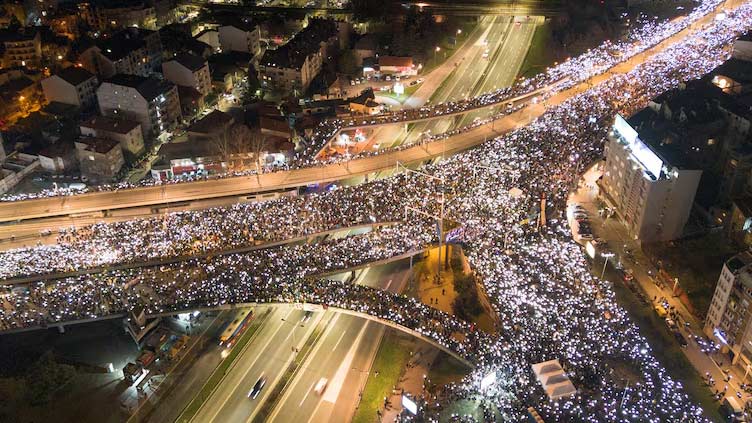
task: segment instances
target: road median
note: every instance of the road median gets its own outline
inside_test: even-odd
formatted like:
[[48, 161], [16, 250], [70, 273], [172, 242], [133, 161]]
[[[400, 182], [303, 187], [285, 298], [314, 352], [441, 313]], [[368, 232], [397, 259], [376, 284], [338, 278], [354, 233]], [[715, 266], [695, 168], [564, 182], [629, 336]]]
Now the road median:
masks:
[[254, 319], [247, 331], [240, 338], [234, 348], [232, 348], [227, 358], [220, 362], [220, 363], [198, 393], [188, 404], [176, 420], [179, 423], [187, 423], [191, 421], [204, 404], [211, 396], [216, 389], [227, 374], [237, 358], [246, 348], [258, 332], [260, 327], [268, 317], [271, 312], [271, 308], [267, 308], [265, 312], [259, 317]]

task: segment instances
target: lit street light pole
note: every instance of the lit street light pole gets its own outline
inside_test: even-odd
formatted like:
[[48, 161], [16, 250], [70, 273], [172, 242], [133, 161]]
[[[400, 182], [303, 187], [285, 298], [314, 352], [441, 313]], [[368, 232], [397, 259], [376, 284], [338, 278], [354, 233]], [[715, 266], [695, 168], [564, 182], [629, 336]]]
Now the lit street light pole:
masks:
[[605, 258], [604, 264], [602, 270], [601, 277], [599, 278], [603, 279], [605, 274], [606, 266], [610, 258], [614, 256], [616, 254], [612, 253], [602, 253], [601, 256]]

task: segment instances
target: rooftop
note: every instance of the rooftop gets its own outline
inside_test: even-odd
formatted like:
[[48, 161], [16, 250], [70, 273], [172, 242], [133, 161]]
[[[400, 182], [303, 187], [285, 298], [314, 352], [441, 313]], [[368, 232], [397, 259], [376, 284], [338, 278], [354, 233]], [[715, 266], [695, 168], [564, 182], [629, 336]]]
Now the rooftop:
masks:
[[77, 86], [84, 82], [85, 82], [94, 77], [94, 75], [88, 71], [80, 67], [71, 66], [62, 70], [55, 75], [64, 80], [72, 85]]
[[199, 70], [207, 65], [207, 61], [202, 57], [193, 54], [187, 53], [180, 53], [170, 60], [170, 61], [174, 60], [186, 68], [194, 72]]
[[379, 66], [409, 67], [413, 66], [413, 61], [412, 57], [388, 56], [380, 56], [378, 59]]
[[140, 127], [140, 123], [132, 121], [103, 116], [96, 116], [85, 121], [80, 124], [81, 127], [90, 128], [96, 130], [122, 134], [127, 134], [137, 127]]
[[174, 87], [173, 83], [166, 80], [162, 80], [152, 77], [145, 77], [137, 75], [117, 74], [110, 78], [103, 81], [103, 83], [109, 83], [115, 85], [124, 86], [136, 89], [148, 102], [167, 92]]
[[261, 60], [261, 65], [282, 68], [287, 68], [300, 69], [308, 56], [317, 52], [320, 48], [320, 43], [326, 41], [330, 38], [337, 35], [337, 25], [333, 20], [325, 19], [312, 19], [307, 27], [298, 33], [286, 44], [275, 50], [267, 50]]
[[144, 29], [128, 28], [113, 34], [110, 38], [98, 42], [97, 45], [104, 56], [113, 61], [118, 61], [128, 56], [131, 52], [145, 47], [146, 43], [143, 37], [154, 32]]
[[228, 114], [215, 109], [210, 113], [187, 128], [187, 132], [199, 134], [213, 134], [222, 131], [225, 126], [231, 124], [233, 120], [232, 116]]
[[110, 152], [114, 148], [119, 147], [119, 142], [114, 140], [107, 139], [94, 137], [80, 137], [76, 143], [85, 145], [84, 151], [92, 151], [100, 154], [104, 154]]

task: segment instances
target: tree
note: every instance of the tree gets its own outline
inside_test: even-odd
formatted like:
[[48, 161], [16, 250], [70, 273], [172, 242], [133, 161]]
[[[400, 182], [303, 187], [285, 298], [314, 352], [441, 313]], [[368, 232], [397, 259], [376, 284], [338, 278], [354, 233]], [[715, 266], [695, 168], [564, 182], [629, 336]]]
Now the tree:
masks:
[[260, 131], [252, 130], [244, 124], [240, 123], [236, 123], [231, 126], [219, 137], [215, 141], [215, 145], [219, 153], [226, 162], [233, 168], [237, 167], [233, 159], [233, 155], [252, 153], [258, 171], [259, 157], [264, 145], [264, 139]]
[[28, 401], [33, 405], [43, 405], [49, 402], [56, 392], [72, 380], [75, 376], [76, 372], [73, 366], [57, 363], [51, 351], [47, 351], [30, 369], [26, 377], [27, 393]]

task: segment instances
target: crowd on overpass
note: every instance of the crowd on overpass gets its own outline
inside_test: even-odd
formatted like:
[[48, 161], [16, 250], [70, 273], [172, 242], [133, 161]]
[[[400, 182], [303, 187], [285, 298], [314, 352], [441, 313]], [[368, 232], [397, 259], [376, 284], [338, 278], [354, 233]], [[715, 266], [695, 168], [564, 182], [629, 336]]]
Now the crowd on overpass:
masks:
[[[268, 172], [323, 165], [314, 157], [340, 129], [355, 126], [404, 122], [475, 110], [482, 107], [504, 104], [513, 98], [542, 90], [537, 99], [541, 100], [560, 91], [579, 84], [652, 47], [668, 37], [684, 29], [717, 7], [722, 0], [704, 0], [696, 5], [685, 18], [666, 21], [645, 16], [636, 21], [627, 37], [619, 41], [609, 41], [578, 56], [565, 61], [532, 78], [522, 78], [513, 85], [466, 99], [412, 109], [407, 109], [365, 118], [335, 119], [322, 122], [305, 142], [304, 150], [299, 153], [293, 162], [282, 167], [270, 167], [261, 171]], [[32, 193], [23, 193], [0, 196], [0, 201], [18, 201], [30, 199], [74, 195], [87, 192], [108, 191], [160, 184], [170, 184], [188, 182], [208, 178], [224, 178], [255, 175], [257, 169], [247, 171], [162, 181], [146, 179], [136, 184], [122, 183], [89, 187], [83, 190], [63, 188]], [[455, 131], [463, 131], [479, 123], [475, 123]], [[502, 110], [495, 118], [510, 111]]]
[[[153, 268], [123, 270], [29, 285], [28, 292], [15, 291], [1, 298], [0, 329], [31, 326], [111, 314], [143, 306], [152, 314], [257, 300], [288, 301], [310, 300], [375, 314], [416, 329], [474, 361], [476, 369], [469, 378], [451, 388], [451, 396], [484, 398], [492, 412], [509, 421], [522, 421], [530, 404], [548, 421], [705, 421], [698, 406], [692, 403], [680, 384], [669, 376], [624, 310], [616, 302], [610, 284], [593, 276], [580, 248], [569, 239], [567, 225], [560, 213], [567, 195], [585, 166], [598, 156], [614, 114], [644, 106], [648, 99], [686, 80], [704, 75], [728, 57], [723, 48], [741, 31], [752, 26], [752, 4], [745, 4], [722, 19], [712, 21], [709, 27], [672, 44], [625, 75], [618, 75], [548, 111], [533, 124], [421, 170], [444, 182], [417, 174], [403, 175], [322, 196], [346, 202], [372, 197], [378, 206], [398, 215], [400, 201], [415, 203], [414, 207], [436, 213], [439, 191], [452, 193], [445, 205], [449, 218], [463, 223], [462, 230], [451, 234], [461, 243], [498, 316], [498, 336], [488, 337], [472, 332], [469, 327], [412, 301], [336, 282], [310, 282], [311, 275], [402, 254], [435, 241], [436, 228], [430, 219], [421, 219], [338, 240], [185, 261]], [[565, 400], [549, 401], [533, 374], [530, 364], [558, 358], [579, 394]], [[536, 207], [545, 196], [549, 218], [546, 225], [536, 229]], [[490, 372], [498, 373], [497, 382], [481, 392], [480, 381]], [[432, 406], [425, 411], [433, 416], [440, 411]]]

